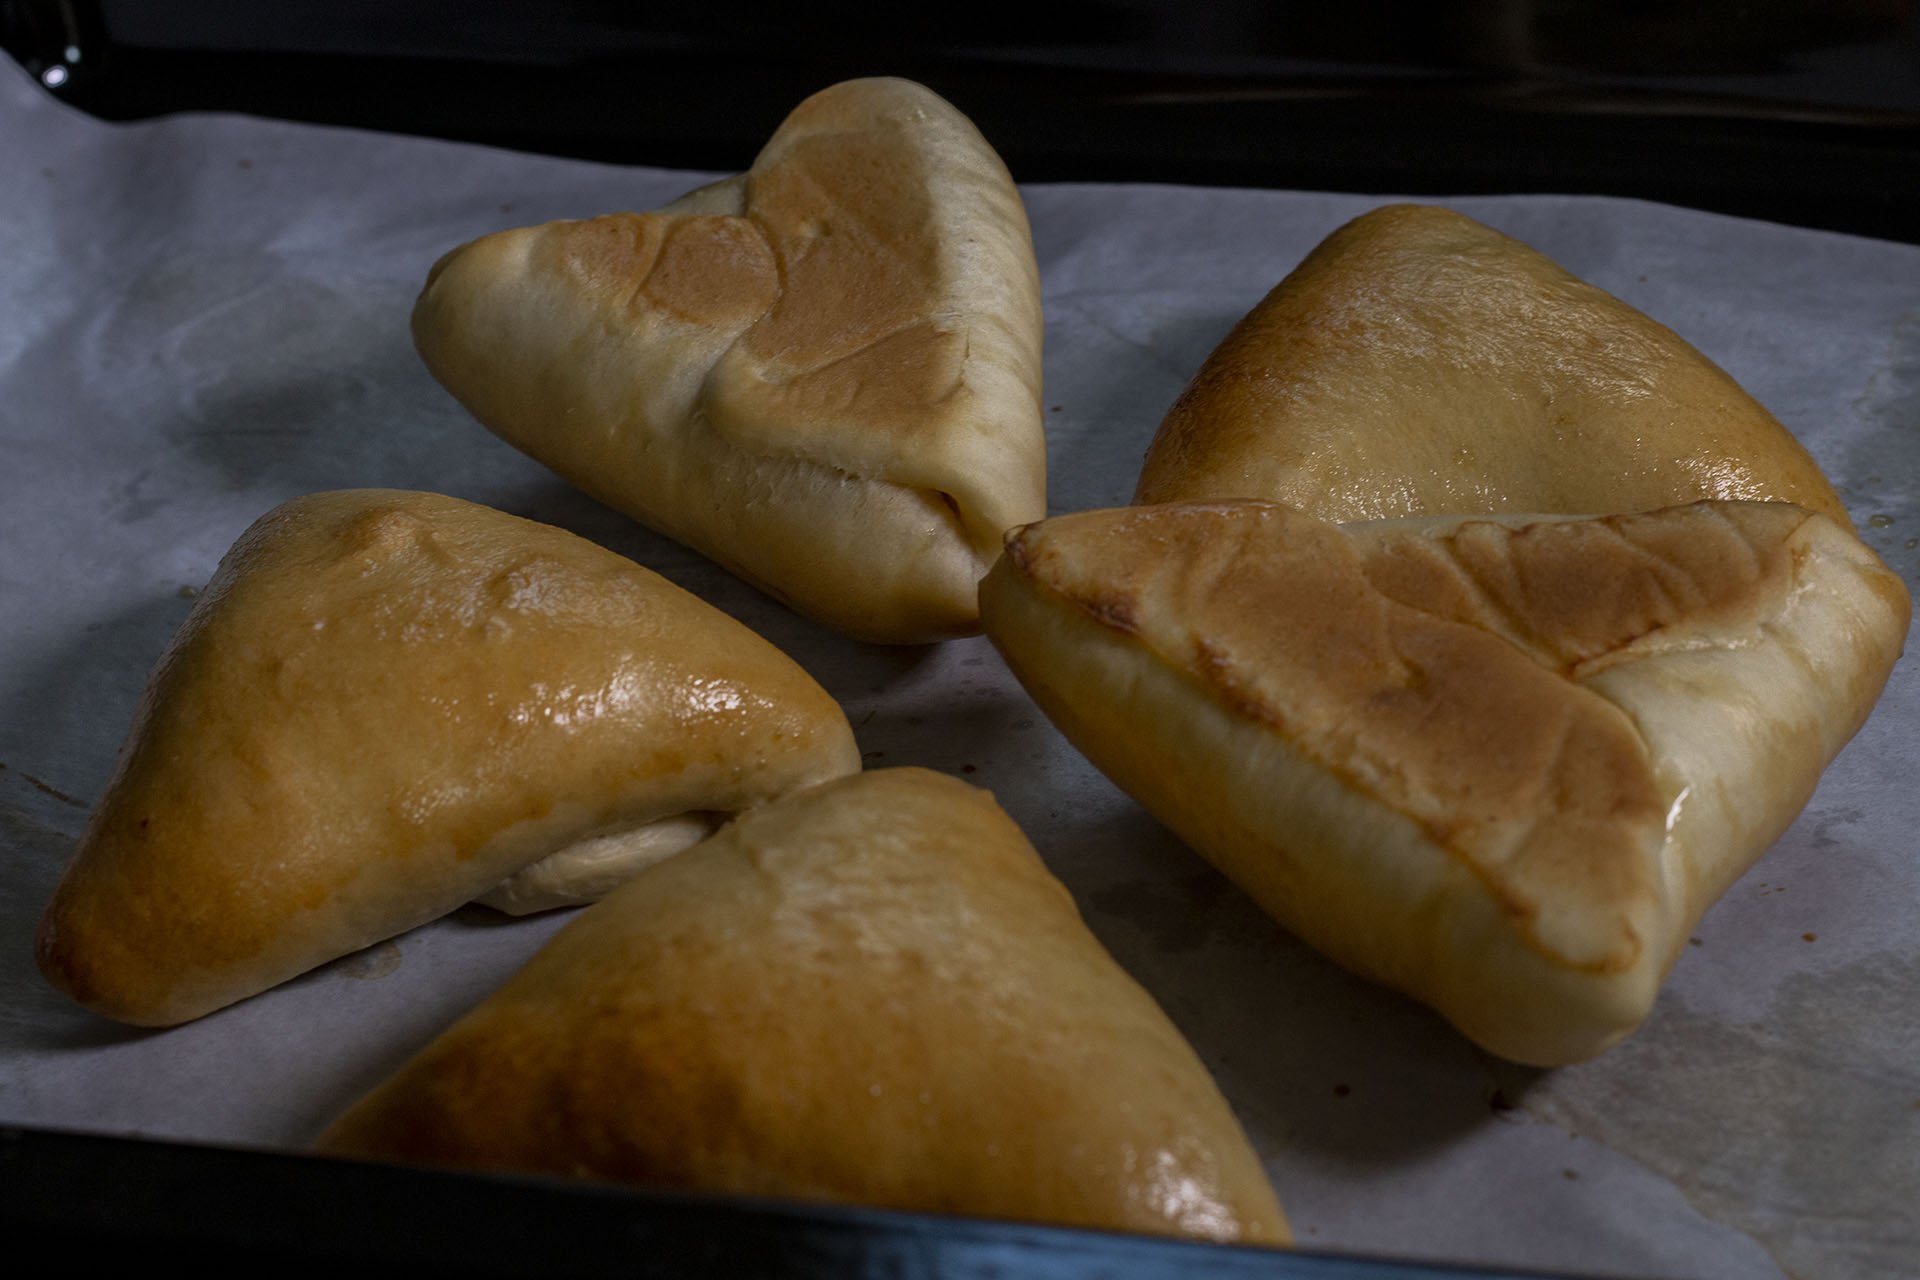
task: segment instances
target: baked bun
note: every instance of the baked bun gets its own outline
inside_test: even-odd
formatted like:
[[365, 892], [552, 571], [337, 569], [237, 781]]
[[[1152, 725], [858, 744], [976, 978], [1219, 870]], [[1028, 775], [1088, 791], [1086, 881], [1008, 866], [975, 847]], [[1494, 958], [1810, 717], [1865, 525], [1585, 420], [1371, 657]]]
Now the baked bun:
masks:
[[48, 980], [91, 1009], [134, 1024], [166, 1025], [188, 1020], [432, 919], [492, 890], [523, 907], [575, 900], [607, 889], [606, 854], [626, 865], [663, 855], [657, 823], [684, 847], [725, 816], [798, 786], [858, 770], [859, 756], [842, 710], [799, 666], [744, 626], [634, 563], [566, 532], [440, 495], [367, 490], [300, 497], [263, 517], [234, 546], [154, 670], [120, 760], [42, 919], [37, 955]]
[[746, 814], [697, 847], [647, 870], [569, 924], [512, 980], [351, 1109], [319, 1139], [320, 1150], [359, 1158], [591, 1177], [605, 1180], [1262, 1243], [1285, 1243], [1286, 1226], [1262, 1167], [1201, 1062], [1155, 1004], [1107, 955], [1021, 833], [985, 792], [926, 769], [886, 769], [821, 785]]
[[1825, 766], [1864, 721], [1904, 643], [1910, 607], [1904, 586], [1857, 539], [1827, 518], [1787, 504], [1707, 503], [1606, 518], [1445, 516], [1336, 527], [1279, 504], [1174, 504], [1064, 516], [1017, 531], [981, 590], [986, 630], [1035, 700], [1092, 762], [1302, 938], [1350, 968], [1426, 1001], [1491, 1053], [1545, 1067], [1601, 1052], [1642, 1021], [1698, 917], [1794, 820]]
[[1040, 406], [1042, 324], [1037, 270], [1023, 204], [1001, 161], [964, 116], [926, 88], [899, 79], [842, 82], [806, 100], [787, 118], [746, 173], [694, 192], [652, 214], [625, 213], [496, 233], [451, 252], [435, 266], [413, 314], [414, 340], [429, 369], [485, 426], [607, 504], [691, 546], [824, 624], [861, 639], [915, 643], [978, 631], [976, 587], [1008, 527], [1045, 515], [1045, 451]]
[[1246, 316], [1211, 355], [1165, 417], [1145, 459], [1136, 503], [1254, 498], [1283, 502], [1334, 523], [1452, 512], [1585, 514], [1644, 511], [1708, 498], [1796, 502], [1851, 529], [1845, 508], [1799, 441], [1728, 376], [1676, 334], [1519, 242], [1446, 208], [1400, 205], [1375, 210], [1336, 230]]

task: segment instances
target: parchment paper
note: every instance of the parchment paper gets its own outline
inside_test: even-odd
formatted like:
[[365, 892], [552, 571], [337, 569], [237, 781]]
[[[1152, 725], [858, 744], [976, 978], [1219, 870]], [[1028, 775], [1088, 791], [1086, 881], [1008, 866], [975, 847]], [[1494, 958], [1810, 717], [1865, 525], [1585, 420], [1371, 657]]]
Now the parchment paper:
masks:
[[[292, 1148], [515, 969], [563, 918], [511, 922], [474, 907], [191, 1025], [157, 1034], [121, 1028], [75, 1008], [41, 982], [30, 960], [35, 920], [111, 767], [145, 674], [224, 551], [252, 519], [299, 492], [369, 485], [434, 489], [568, 527], [647, 564], [732, 612], [798, 657], [846, 706], [870, 764], [928, 764], [992, 789], [1074, 893], [1094, 930], [1189, 1035], [1241, 1113], [1308, 1248], [1630, 1275], [1892, 1277], [1920, 1268], [1920, 892], [1912, 761], [1920, 685], [1908, 660], [1801, 820], [1705, 920], [1644, 1030], [1596, 1062], [1543, 1074], [1487, 1059], [1422, 1008], [1352, 978], [1292, 940], [1092, 769], [1050, 728], [982, 639], [908, 650], [858, 646], [799, 619], [701, 559], [588, 500], [478, 427], [423, 372], [407, 338], [408, 307], [432, 260], [458, 242], [498, 227], [658, 205], [711, 175], [606, 167], [440, 143], [211, 116], [111, 127], [70, 112], [0, 63], [0, 904], [0, 1122]], [[1718, 361], [1800, 434], [1846, 495], [1864, 537], [1911, 583], [1919, 571], [1920, 249], [1624, 201], [1516, 197], [1449, 200], [1669, 324]], [[1026, 186], [1045, 290], [1051, 499], [1055, 511], [1124, 504], [1159, 416], [1227, 328], [1326, 233], [1380, 198], [1143, 186]]]

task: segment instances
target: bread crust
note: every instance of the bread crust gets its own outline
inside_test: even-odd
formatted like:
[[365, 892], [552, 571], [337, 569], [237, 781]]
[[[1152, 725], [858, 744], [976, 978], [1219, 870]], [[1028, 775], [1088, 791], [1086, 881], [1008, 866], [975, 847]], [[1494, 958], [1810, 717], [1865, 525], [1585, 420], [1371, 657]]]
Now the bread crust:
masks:
[[1288, 503], [1333, 523], [1454, 512], [1578, 514], [1645, 511], [1703, 499], [1786, 501], [1817, 511], [1851, 530], [1845, 506], [1801, 443], [1734, 380], [1671, 330], [1568, 272], [1530, 247], [1449, 209], [1396, 204], [1370, 212], [1337, 229], [1251, 311], [1209, 357], [1165, 416], [1143, 463], [1135, 503], [1253, 498]]
[[1016, 826], [985, 793], [926, 769], [886, 769], [818, 786], [743, 816], [701, 845], [642, 874], [571, 923], [510, 982], [334, 1123], [318, 1142], [322, 1151], [368, 1158], [588, 1176], [621, 1181], [1271, 1244], [1286, 1242], [1286, 1226], [1262, 1168], [1203, 1066], [1154, 1002], [1105, 953]]
[[113, 775], [43, 916], [36, 951], [46, 978], [86, 1006], [123, 1021], [158, 1026], [186, 1021], [445, 913], [575, 842], [689, 813], [735, 812], [794, 787], [859, 769], [858, 752], [841, 709], [799, 666], [747, 628], [641, 567], [570, 533], [434, 494], [354, 490], [297, 498], [263, 517], [235, 544], [154, 670]]
[[1335, 527], [1276, 503], [1174, 504], [1060, 517], [1016, 532], [981, 590], [987, 631], [1036, 701], [1091, 760], [1298, 934], [1349, 967], [1427, 1001], [1488, 1050], [1525, 1063], [1555, 1066], [1599, 1053], [1640, 1023], [1698, 916], [1792, 822], [1825, 766], [1864, 721], [1905, 639], [1909, 605], [1904, 587], [1863, 545], [1827, 519], [1786, 504], [1709, 503], [1608, 518], [1447, 516]]
[[412, 315], [415, 344], [429, 369], [485, 426], [606, 503], [708, 555], [802, 612], [859, 639], [914, 643], [978, 631], [976, 587], [1008, 527], [1045, 513], [1045, 449], [1040, 410], [1041, 293], [1024, 206], [1001, 161], [963, 115], [919, 84], [873, 78], [838, 84], [806, 100], [788, 117], [746, 173], [698, 190], [652, 214], [624, 213], [495, 233], [447, 254], [434, 268]]

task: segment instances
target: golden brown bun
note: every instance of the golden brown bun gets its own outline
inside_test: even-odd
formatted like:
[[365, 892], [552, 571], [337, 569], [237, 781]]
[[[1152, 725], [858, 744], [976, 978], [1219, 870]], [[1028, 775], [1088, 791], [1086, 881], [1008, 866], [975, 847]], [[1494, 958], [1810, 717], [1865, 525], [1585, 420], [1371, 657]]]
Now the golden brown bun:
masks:
[[1136, 503], [1253, 498], [1284, 502], [1334, 523], [1455, 512], [1582, 514], [1643, 511], [1709, 498], [1795, 502], [1852, 528], [1840, 499], [1801, 444], [1734, 381], [1676, 334], [1520, 243], [1449, 209], [1404, 205], [1378, 209], [1336, 230], [1242, 320], [1207, 360], [1165, 418], [1146, 457]]
[[1639, 1024], [1698, 917], [1793, 821], [1826, 765], [1864, 720], [1906, 638], [1907, 591], [1859, 541], [1826, 518], [1786, 504], [1707, 503], [1609, 518], [1447, 516], [1335, 527], [1281, 505], [1250, 502], [1172, 505], [1065, 516], [1017, 531], [981, 590], [987, 631], [1038, 703], [1087, 757], [1300, 936], [1354, 970], [1426, 1000], [1487, 1050], [1533, 1065], [1568, 1063], [1600, 1052]]
[[626, 1182], [1266, 1243], [1286, 1242], [1285, 1222], [1259, 1162], [1200, 1061], [1154, 1003], [1106, 954], [1020, 832], [986, 793], [925, 769], [891, 769], [826, 783], [746, 814], [700, 846], [647, 870], [567, 926], [510, 982], [339, 1119], [319, 1140], [322, 1151], [377, 1159], [585, 1176]]
[[43, 918], [37, 947], [43, 973], [82, 1004], [125, 1022], [162, 1026], [193, 1018], [443, 914], [584, 838], [634, 830], [677, 815], [732, 813], [797, 786], [857, 770], [859, 756], [841, 708], [789, 658], [738, 623], [634, 563], [558, 529], [439, 495], [363, 490], [297, 498], [263, 517], [234, 546], [154, 671], [118, 764]]
[[978, 631], [976, 587], [1008, 527], [1045, 514], [1045, 453], [1040, 408], [1040, 291], [1025, 211], [1006, 169], [967, 119], [930, 91], [900, 79], [840, 83], [802, 102], [745, 174], [696, 191], [653, 214], [621, 214], [497, 233], [450, 253], [435, 266], [413, 315], [414, 341], [430, 370], [485, 426], [608, 504], [704, 553], [825, 624], [862, 639], [910, 643]]

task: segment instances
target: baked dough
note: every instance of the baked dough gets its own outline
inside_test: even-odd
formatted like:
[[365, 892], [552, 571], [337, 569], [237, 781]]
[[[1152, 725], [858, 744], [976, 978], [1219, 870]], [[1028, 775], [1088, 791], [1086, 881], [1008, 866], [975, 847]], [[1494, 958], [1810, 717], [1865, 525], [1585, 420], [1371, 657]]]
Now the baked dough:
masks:
[[263, 517], [233, 547], [153, 673], [118, 764], [42, 919], [37, 952], [45, 976], [84, 1005], [132, 1024], [169, 1025], [196, 1017], [499, 890], [508, 906], [553, 905], [605, 890], [605, 877], [565, 875], [568, 848], [584, 838], [628, 843], [628, 863], [665, 855], [644, 836], [657, 823], [692, 844], [718, 819], [795, 787], [858, 770], [859, 755], [841, 708], [795, 663], [745, 627], [638, 565], [566, 532], [437, 494], [363, 490], [300, 497]]
[[646, 871], [569, 924], [508, 984], [363, 1099], [319, 1139], [320, 1150], [363, 1158], [590, 1177], [634, 1183], [1264, 1243], [1286, 1242], [1284, 1219], [1260, 1164], [1203, 1065], [1158, 1007], [1107, 955], [1021, 833], [985, 792], [926, 769], [887, 769], [821, 785], [748, 813], [699, 846]]
[[899, 79], [842, 82], [806, 100], [788, 117], [747, 172], [694, 192], [652, 214], [625, 213], [496, 233], [452, 252], [435, 265], [413, 315], [414, 340], [429, 369], [485, 426], [607, 504], [693, 547], [826, 625], [861, 639], [912, 643], [978, 631], [976, 588], [1007, 528], [1045, 515], [1045, 450], [1040, 407], [1041, 296], [1025, 209], [1001, 161], [964, 116], [927, 89]]
[[1426, 1001], [1487, 1050], [1530, 1065], [1566, 1064], [1599, 1053], [1639, 1024], [1701, 913], [1783, 832], [1810, 796], [1821, 771], [1865, 719], [1904, 643], [1910, 610], [1905, 587], [1864, 545], [1829, 519], [1787, 504], [1707, 503], [1606, 518], [1441, 516], [1336, 527], [1279, 504], [1175, 504], [1064, 516], [1016, 532], [981, 590], [986, 630], [1040, 706], [1091, 761], [1301, 937], [1352, 969]]
[[1170, 409], [1147, 454], [1135, 502], [1255, 498], [1287, 503], [1334, 523], [1451, 512], [1602, 513], [1644, 511], [1701, 499], [1779, 500], [1797, 503], [1852, 528], [1840, 499], [1800, 443], [1732, 379], [1670, 330], [1503, 234], [1447, 209], [1400, 204], [1369, 213], [1336, 230], [1234, 328]]

